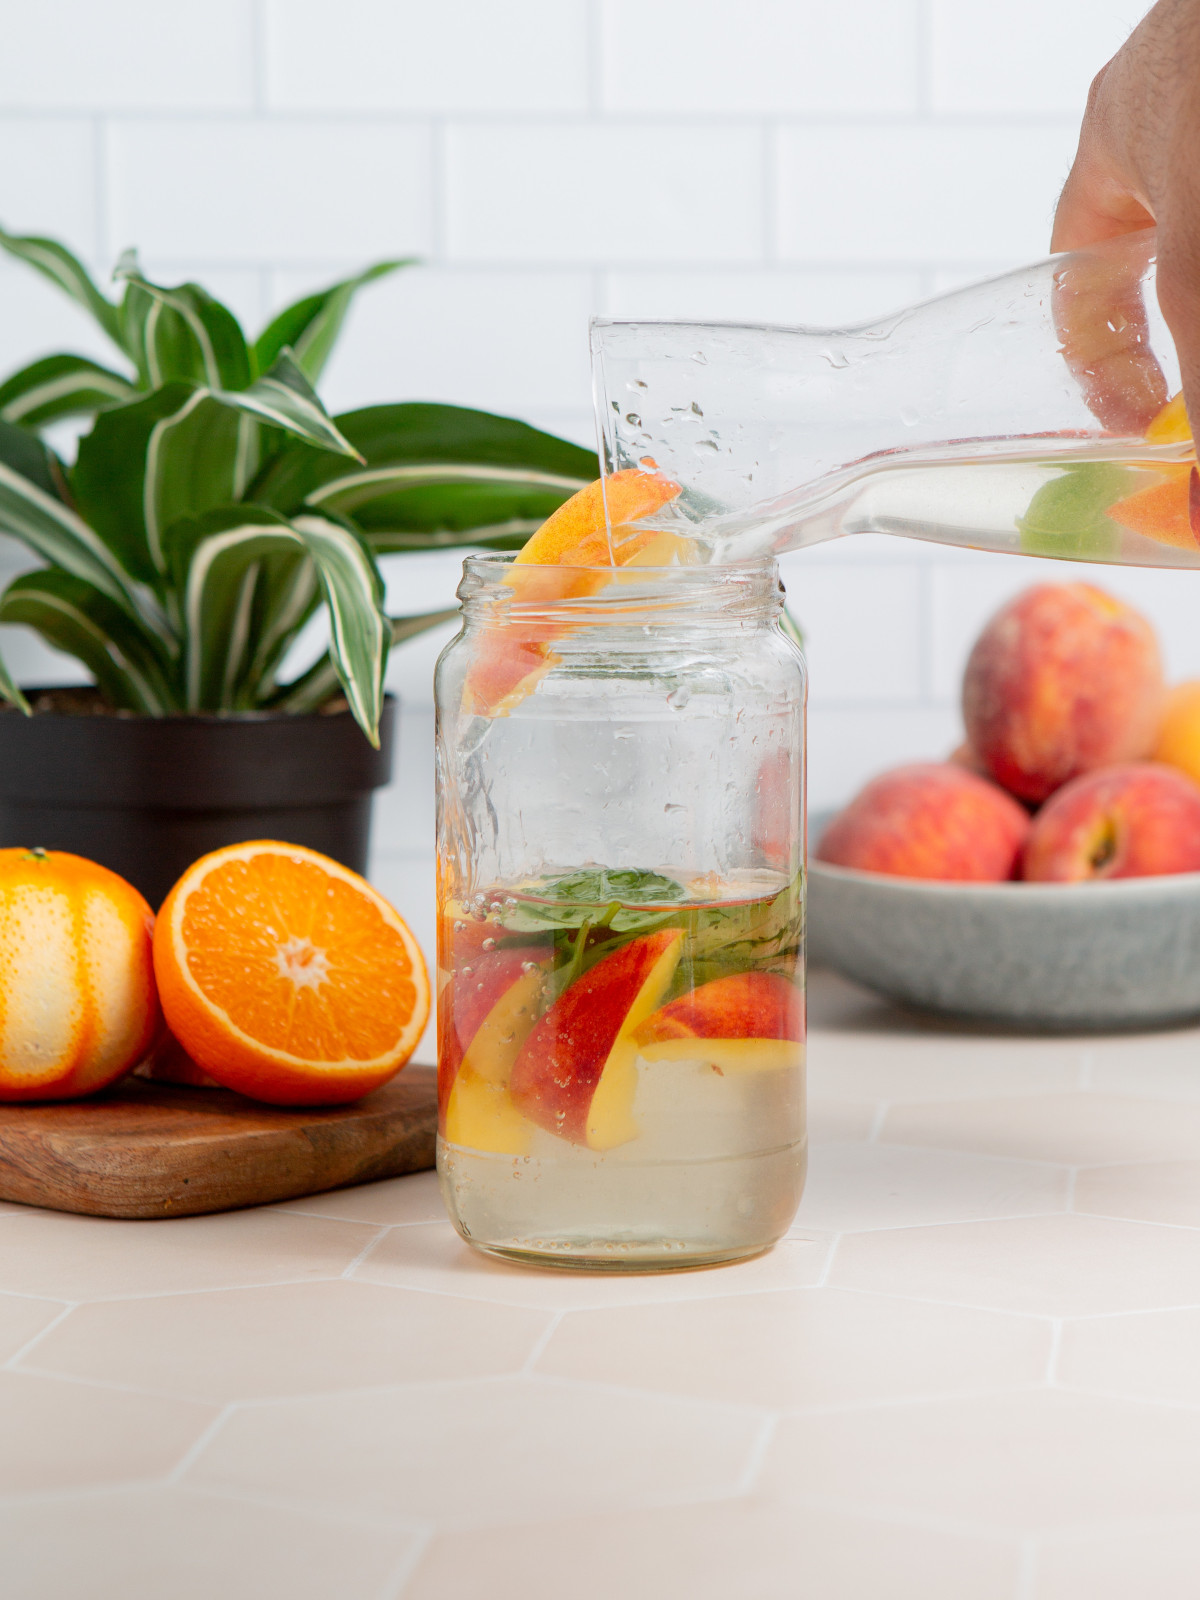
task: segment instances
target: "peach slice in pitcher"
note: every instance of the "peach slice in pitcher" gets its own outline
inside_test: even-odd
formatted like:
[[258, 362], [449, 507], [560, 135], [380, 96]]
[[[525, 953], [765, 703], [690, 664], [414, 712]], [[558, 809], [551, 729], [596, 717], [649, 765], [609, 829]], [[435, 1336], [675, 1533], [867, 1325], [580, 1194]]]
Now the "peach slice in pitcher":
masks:
[[[1144, 464], [1158, 475], [1158, 481], [1110, 506], [1107, 515], [1122, 527], [1170, 546], [1191, 550], [1200, 549], [1200, 475], [1195, 464], [1184, 461]], [[1145, 437], [1152, 444], [1183, 443], [1191, 438], [1191, 428], [1181, 392], [1170, 400], [1147, 427]]]
[[633, 1038], [647, 1063], [698, 1059], [711, 1063], [718, 1072], [794, 1068], [803, 1063], [804, 999], [802, 991], [780, 975], [768, 972], [744, 972], [711, 980], [656, 1011], [638, 1027]]
[[681, 953], [683, 931], [677, 927], [637, 937], [606, 956], [565, 989], [532, 1029], [513, 1067], [510, 1083], [511, 1100], [524, 1115], [551, 1133], [598, 1151], [609, 1150], [638, 1136], [632, 1110], [637, 1084], [635, 1031], [658, 1005], [669, 986]]
[[[679, 495], [681, 486], [655, 472], [630, 467], [591, 483], [558, 508], [518, 553], [506, 580], [519, 604], [536, 606], [594, 593], [610, 580], [612, 568], [666, 558], [678, 547], [660, 530], [638, 528], [636, 524]], [[504, 716], [529, 693], [557, 661], [549, 643], [566, 631], [563, 623], [534, 624], [521, 618], [490, 626], [463, 689], [466, 711], [489, 717]], [[562, 567], [597, 569], [564, 576]]]

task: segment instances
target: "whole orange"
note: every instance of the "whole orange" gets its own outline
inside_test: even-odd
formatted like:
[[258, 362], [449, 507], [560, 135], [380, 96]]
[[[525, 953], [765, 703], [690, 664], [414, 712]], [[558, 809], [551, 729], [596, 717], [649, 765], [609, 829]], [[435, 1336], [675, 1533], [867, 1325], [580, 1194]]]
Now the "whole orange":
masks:
[[284, 1105], [336, 1104], [360, 1098], [392, 1077], [406, 1062], [420, 1038], [429, 1013], [430, 986], [419, 946], [402, 918], [381, 894], [355, 873], [315, 851], [276, 841], [255, 841], [219, 849], [195, 862], [172, 889], [159, 913], [154, 936], [154, 966], [166, 1021], [193, 1061], [218, 1082], [257, 1099]]
[[1200, 681], [1188, 681], [1175, 686], [1168, 693], [1157, 744], [1153, 752], [1153, 759], [1174, 766], [1200, 784]]
[[36, 849], [0, 848], [0, 1102], [69, 1098], [95, 1093], [123, 1075], [149, 1050], [160, 1022], [152, 966], [153, 912], [138, 891], [113, 871], [70, 853]]

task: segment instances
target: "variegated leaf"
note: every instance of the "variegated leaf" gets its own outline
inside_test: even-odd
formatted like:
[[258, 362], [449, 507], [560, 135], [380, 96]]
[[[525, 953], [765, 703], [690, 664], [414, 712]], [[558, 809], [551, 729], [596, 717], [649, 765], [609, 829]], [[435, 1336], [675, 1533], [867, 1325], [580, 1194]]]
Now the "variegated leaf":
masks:
[[378, 726], [383, 704], [383, 683], [391, 637], [390, 626], [382, 609], [383, 585], [370, 549], [354, 532], [328, 518], [313, 515], [292, 518], [292, 526], [304, 538], [318, 570], [329, 618], [330, 653], [351, 711], [373, 745], [379, 746]]
[[36, 554], [95, 586], [133, 617], [144, 616], [144, 599], [138, 596], [130, 574], [92, 527], [57, 495], [53, 479], [55, 460], [36, 437], [6, 423], [0, 423], [0, 531], [18, 539]]
[[14, 705], [26, 715], [31, 715], [32, 711], [27, 699], [12, 677], [1, 654], [0, 657], [0, 697]]
[[49, 356], [20, 369], [0, 385], [0, 419], [27, 428], [38, 428], [68, 416], [92, 413], [107, 406], [133, 398], [137, 391], [127, 378], [83, 357], [63, 353]]
[[339, 334], [353, 297], [360, 288], [402, 267], [414, 264], [414, 257], [377, 263], [354, 277], [344, 280], [288, 306], [273, 319], [255, 343], [254, 352], [258, 372], [266, 372], [284, 349], [289, 347], [295, 361], [311, 382], [316, 383]]
[[122, 344], [118, 307], [103, 295], [85, 268], [72, 253], [56, 241], [42, 237], [13, 235], [0, 228], [0, 248], [34, 268], [89, 311], [106, 334], [118, 345]]
[[[334, 663], [326, 652], [300, 677], [282, 688], [270, 702], [273, 709], [295, 712], [305, 712], [317, 709], [336, 692], [339, 680]], [[388, 618], [392, 647], [458, 618], [462, 614], [459, 607], [406, 617]]]
[[277, 358], [269, 371], [246, 389], [236, 392], [222, 391], [217, 396], [223, 403], [241, 410], [271, 425], [282, 428], [303, 442], [324, 451], [358, 460], [363, 459], [329, 417], [317, 395], [286, 349]]
[[[377, 740], [388, 631], [380, 606], [380, 579], [369, 552], [353, 532], [328, 519], [312, 517], [291, 524], [257, 507], [231, 507], [191, 524], [177, 524], [167, 535], [172, 568], [186, 566], [183, 612], [187, 703], [193, 709], [234, 709], [241, 685], [252, 676], [268, 617], [282, 618], [287, 609], [285, 587], [295, 573], [290, 564], [298, 551], [310, 560], [329, 614], [331, 649], [348, 703], [370, 739]], [[309, 600], [302, 588], [292, 592], [291, 615], [302, 619]]]
[[168, 684], [165, 667], [153, 637], [105, 594], [86, 581], [61, 570], [50, 568], [22, 575], [13, 581], [0, 599], [0, 623], [24, 624], [35, 629], [50, 645], [75, 657], [89, 670], [110, 704], [154, 717], [179, 708]]
[[[339, 416], [336, 423], [366, 462], [362, 476], [336, 459], [290, 444], [269, 461], [252, 487], [252, 497], [289, 515], [318, 503], [347, 512], [383, 548], [409, 548], [408, 539], [416, 535], [464, 534], [479, 528], [490, 538], [516, 535], [522, 527], [531, 532], [566, 498], [600, 474], [595, 454], [513, 419], [453, 406], [415, 403], [372, 407]], [[386, 539], [392, 534], [405, 536], [392, 545]]]
[[126, 251], [113, 276], [125, 280], [128, 286], [122, 312], [122, 332], [130, 355], [152, 389], [179, 379], [217, 389], [239, 390], [248, 386], [251, 376], [250, 356], [243, 332], [234, 314], [197, 284], [188, 283], [172, 288], [153, 284], [141, 274], [134, 251]]
[[90, 433], [80, 442], [71, 485], [80, 511], [137, 578], [161, 588], [167, 566], [161, 538], [165, 528], [182, 517], [197, 515], [240, 498], [255, 464], [257, 423], [217, 399], [210, 390], [175, 382], [133, 402], [100, 413]]

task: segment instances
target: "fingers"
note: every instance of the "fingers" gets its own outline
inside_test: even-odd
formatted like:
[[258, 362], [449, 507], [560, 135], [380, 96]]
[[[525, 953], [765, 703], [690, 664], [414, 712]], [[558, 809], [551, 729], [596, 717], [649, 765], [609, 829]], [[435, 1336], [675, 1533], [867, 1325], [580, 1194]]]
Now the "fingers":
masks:
[[1184, 211], [1176, 222], [1174, 217], [1161, 229], [1157, 281], [1159, 302], [1178, 351], [1183, 389], [1194, 439], [1200, 426], [1200, 200], [1199, 196], [1196, 206]]
[[1068, 258], [1056, 272], [1052, 300], [1052, 312], [1062, 355], [1089, 409], [1106, 431], [1120, 435], [1141, 435], [1169, 397], [1166, 379], [1149, 343], [1149, 324], [1142, 281], [1152, 255], [1154, 234], [1131, 235], [1127, 244], [1082, 251]]

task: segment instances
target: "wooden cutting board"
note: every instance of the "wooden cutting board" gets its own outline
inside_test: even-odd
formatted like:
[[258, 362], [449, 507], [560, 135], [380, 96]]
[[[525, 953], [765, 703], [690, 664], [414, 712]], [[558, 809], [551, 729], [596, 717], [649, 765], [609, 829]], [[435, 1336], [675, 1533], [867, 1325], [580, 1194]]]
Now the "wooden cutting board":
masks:
[[263, 1105], [226, 1090], [177, 1086], [129, 1077], [101, 1096], [83, 1101], [0, 1106], [0, 1199], [66, 1211], [121, 1218], [162, 1218], [221, 1211], [287, 1199], [433, 1167], [437, 1117], [435, 1068], [409, 1066], [390, 1084], [354, 1104], [340, 1107], [287, 1109]]

